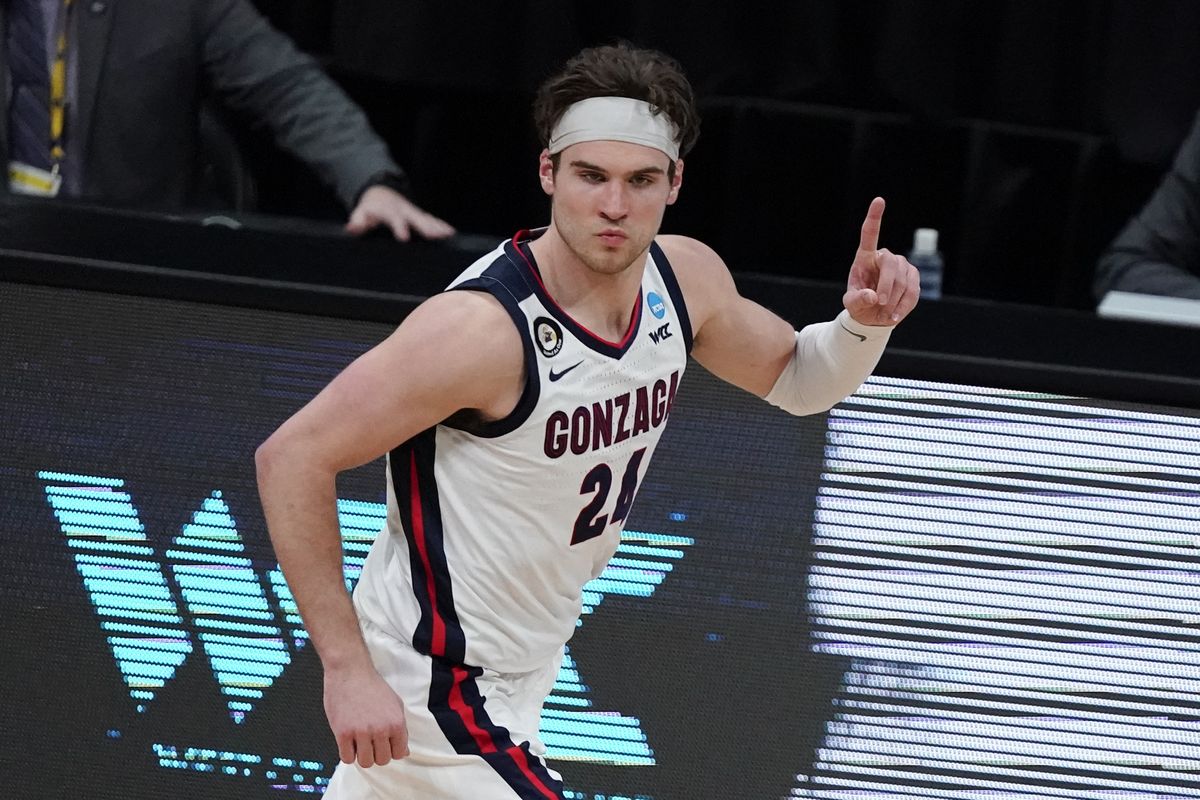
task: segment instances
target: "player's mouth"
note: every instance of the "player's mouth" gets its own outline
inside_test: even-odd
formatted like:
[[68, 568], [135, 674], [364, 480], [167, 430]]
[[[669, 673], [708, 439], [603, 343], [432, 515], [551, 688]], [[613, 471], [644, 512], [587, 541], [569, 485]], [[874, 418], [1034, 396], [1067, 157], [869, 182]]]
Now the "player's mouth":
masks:
[[618, 229], [606, 229], [596, 234], [602, 243], [609, 247], [618, 247], [624, 244], [628, 237], [624, 232]]

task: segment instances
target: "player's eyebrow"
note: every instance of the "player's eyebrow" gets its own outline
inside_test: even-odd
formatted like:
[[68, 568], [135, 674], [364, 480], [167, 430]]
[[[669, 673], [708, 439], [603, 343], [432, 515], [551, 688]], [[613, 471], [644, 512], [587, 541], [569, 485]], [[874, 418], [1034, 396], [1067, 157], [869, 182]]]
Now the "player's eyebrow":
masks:
[[[580, 169], [589, 170], [605, 174], [609, 174], [608, 170], [602, 167], [583, 160], [574, 160], [569, 163], [571, 167]], [[665, 174], [666, 171], [661, 167], [655, 166], [648, 166], [632, 171], [629, 175], [656, 174]]]

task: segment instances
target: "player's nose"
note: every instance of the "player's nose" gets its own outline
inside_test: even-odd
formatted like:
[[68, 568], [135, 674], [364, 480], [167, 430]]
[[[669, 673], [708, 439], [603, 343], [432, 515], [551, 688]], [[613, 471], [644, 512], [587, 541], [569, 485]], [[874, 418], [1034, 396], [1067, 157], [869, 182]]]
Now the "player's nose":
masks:
[[619, 220], [628, 214], [629, 205], [628, 188], [620, 181], [610, 181], [605, 185], [601, 195], [601, 201], [600, 210], [603, 216], [611, 220]]

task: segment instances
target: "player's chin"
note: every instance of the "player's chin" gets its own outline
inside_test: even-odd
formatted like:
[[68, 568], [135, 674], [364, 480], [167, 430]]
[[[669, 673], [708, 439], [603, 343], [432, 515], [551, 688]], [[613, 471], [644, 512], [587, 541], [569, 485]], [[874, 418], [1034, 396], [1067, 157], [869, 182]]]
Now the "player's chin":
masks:
[[614, 275], [622, 272], [629, 267], [632, 262], [633, 258], [623, 247], [619, 249], [605, 249], [595, 252], [590, 264], [593, 270], [603, 274]]

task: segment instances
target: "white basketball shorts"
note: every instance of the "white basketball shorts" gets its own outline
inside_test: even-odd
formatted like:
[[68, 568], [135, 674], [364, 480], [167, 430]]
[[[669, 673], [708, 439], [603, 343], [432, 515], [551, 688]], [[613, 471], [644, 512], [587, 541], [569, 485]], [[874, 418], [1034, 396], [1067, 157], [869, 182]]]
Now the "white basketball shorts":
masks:
[[545, 748], [538, 737], [542, 705], [557, 676], [562, 655], [548, 666], [528, 673], [504, 674], [475, 667], [466, 667], [418, 653], [412, 646], [391, 636], [364, 619], [361, 627], [376, 668], [405, 703], [410, 756], [367, 768], [354, 764], [339, 763], [324, 797], [330, 800], [563, 800], [562, 778], [544, 762]]

